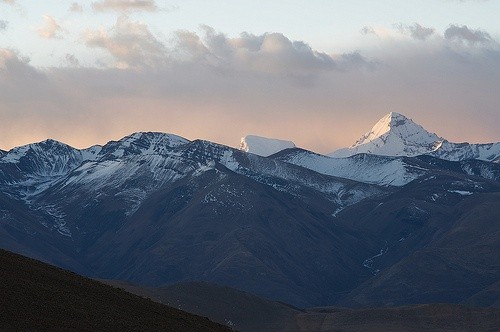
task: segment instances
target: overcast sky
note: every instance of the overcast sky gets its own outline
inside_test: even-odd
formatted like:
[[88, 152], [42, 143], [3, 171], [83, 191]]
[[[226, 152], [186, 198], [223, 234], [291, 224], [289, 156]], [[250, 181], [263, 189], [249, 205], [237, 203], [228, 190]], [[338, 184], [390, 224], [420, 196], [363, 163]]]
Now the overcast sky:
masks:
[[202, 138], [237, 147], [241, 136], [252, 134], [292, 140], [301, 147], [324, 153], [350, 145], [388, 112], [395, 111], [406, 115], [429, 130], [452, 141], [487, 142], [500, 141], [500, 25], [498, 21], [500, 1], [494, 0], [408, 0], [294, 1], [234, 0], [194, 1], [114, 0], [82, 1], [48, 0], [44, 1], [0, 0], [0, 149], [7, 148], [52, 137], [76, 147], [84, 147], [122, 137], [136, 131], [158, 131], [174, 133], [190, 139]]

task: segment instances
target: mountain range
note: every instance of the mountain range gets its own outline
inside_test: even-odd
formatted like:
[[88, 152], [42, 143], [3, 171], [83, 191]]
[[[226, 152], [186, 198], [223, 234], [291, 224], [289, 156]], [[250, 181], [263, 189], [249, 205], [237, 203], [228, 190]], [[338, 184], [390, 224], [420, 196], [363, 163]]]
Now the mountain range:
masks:
[[495, 305], [500, 273], [500, 162], [500, 143], [485, 144], [451, 143], [430, 133], [401, 114], [389, 113], [371, 131], [351, 147], [326, 156], [298, 148], [291, 142], [248, 136], [242, 141], [241, 150], [203, 140], [190, 141], [172, 134], [140, 132], [103, 145], [79, 150], [52, 139], [15, 148], [0, 154], [0, 247], [95, 278], [123, 280], [150, 287], [171, 285], [181, 282], [201, 281], [223, 285], [300, 307], [335, 305], [352, 306], [385, 306], [441, 302]]

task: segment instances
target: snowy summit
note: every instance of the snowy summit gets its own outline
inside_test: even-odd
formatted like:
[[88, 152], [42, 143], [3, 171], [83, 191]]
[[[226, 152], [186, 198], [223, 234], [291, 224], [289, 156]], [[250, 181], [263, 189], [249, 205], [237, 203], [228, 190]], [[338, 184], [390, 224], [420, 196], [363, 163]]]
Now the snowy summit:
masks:
[[352, 156], [361, 153], [389, 156], [401, 156], [412, 157], [425, 154], [431, 155], [435, 157], [447, 160], [455, 161], [471, 159], [477, 159], [487, 161], [500, 162], [500, 143], [475, 144], [463, 143], [453, 143], [430, 132], [403, 115], [395, 112], [391, 112], [378, 121], [372, 129], [358, 140], [352, 146], [335, 151], [328, 156], [338, 158], [343, 158]]
[[359, 139], [350, 147], [338, 150], [330, 154], [330, 156], [339, 158], [346, 157], [361, 153], [373, 154], [391, 156], [415, 156], [428, 153], [435, 150], [443, 140], [434, 133], [430, 133], [422, 127], [403, 115], [395, 112], [391, 112], [378, 121], [373, 128]]
[[266, 157], [288, 148], [296, 148], [295, 144], [291, 141], [283, 140], [268, 138], [252, 135], [247, 135], [241, 139], [240, 150], [262, 156]]

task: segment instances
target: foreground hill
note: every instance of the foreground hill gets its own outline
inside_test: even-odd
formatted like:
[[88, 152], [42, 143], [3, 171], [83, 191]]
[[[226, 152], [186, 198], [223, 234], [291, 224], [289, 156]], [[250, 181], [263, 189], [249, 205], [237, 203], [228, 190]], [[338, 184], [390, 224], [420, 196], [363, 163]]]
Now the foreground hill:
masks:
[[268, 300], [247, 292], [224, 286], [203, 282], [188, 282], [155, 288], [139, 286], [127, 282], [112, 280], [105, 280], [104, 282], [127, 291], [182, 310], [195, 314], [208, 317], [213, 321], [226, 325], [243, 332], [248, 331], [296, 331], [298, 328], [295, 322], [295, 317], [305, 311], [280, 302]]
[[118, 331], [229, 331], [229, 329], [201, 317], [159, 304], [124, 291], [46, 264], [2, 250], [0, 250], [0, 308], [0, 330], [55, 330]]

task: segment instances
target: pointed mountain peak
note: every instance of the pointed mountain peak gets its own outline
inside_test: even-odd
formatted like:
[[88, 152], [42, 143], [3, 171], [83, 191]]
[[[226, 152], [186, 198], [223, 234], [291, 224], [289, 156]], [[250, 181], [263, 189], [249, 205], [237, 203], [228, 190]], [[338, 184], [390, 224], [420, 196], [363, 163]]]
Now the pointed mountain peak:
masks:
[[276, 153], [285, 149], [292, 148], [296, 147], [294, 143], [291, 141], [269, 138], [253, 135], [248, 135], [241, 138], [240, 145], [240, 150], [251, 153], [266, 157]]
[[[356, 143], [351, 146], [352, 147], [371, 141], [377, 138], [389, 133], [393, 133], [399, 136], [403, 136], [412, 134], [417, 133], [423, 133], [425, 137], [428, 133], [428, 135], [434, 135], [427, 132], [424, 128], [419, 125], [415, 123], [410, 119], [403, 115], [399, 113], [394, 112], [390, 112], [390, 113], [381, 118], [373, 127], [370, 131], [361, 137]], [[435, 139], [439, 139], [437, 135]]]
[[329, 155], [333, 157], [347, 157], [355, 154], [362, 153], [374, 154], [390, 156], [414, 156], [431, 152], [440, 146], [440, 143], [444, 140], [435, 134], [429, 132], [409, 118], [399, 113], [391, 112], [379, 120], [370, 131], [364, 135], [348, 148], [338, 150]]
[[396, 127], [401, 125], [405, 125], [407, 123], [414, 123], [411, 119], [402, 114], [395, 112], [390, 112], [380, 120], [378, 121], [381, 122], [386, 122], [388, 126], [392, 127]]

